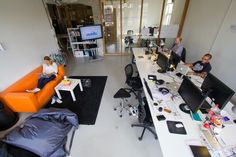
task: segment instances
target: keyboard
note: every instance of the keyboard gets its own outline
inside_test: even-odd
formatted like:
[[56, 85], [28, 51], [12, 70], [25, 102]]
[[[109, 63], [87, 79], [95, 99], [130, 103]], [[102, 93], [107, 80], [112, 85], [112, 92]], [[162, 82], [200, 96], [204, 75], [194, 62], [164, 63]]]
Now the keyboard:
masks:
[[201, 132], [204, 138], [209, 145], [211, 149], [212, 148], [214, 150], [220, 149], [220, 146], [217, 140], [216, 139], [209, 130], [201, 130]]

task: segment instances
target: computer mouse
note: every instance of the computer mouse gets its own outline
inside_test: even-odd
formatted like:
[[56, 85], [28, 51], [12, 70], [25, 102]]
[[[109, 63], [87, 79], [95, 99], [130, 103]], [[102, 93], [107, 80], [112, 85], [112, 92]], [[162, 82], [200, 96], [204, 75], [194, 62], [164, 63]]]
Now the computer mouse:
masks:
[[158, 110], [160, 112], [162, 112], [163, 108], [161, 107], [159, 107]]
[[152, 104], [155, 106], [158, 106], [158, 104], [156, 103]]
[[157, 80], [156, 79], [156, 84], [159, 85], [165, 84], [164, 83], [165, 81], [161, 79]]
[[182, 123], [177, 123], [176, 126], [176, 128], [183, 128], [184, 127]]
[[164, 95], [168, 94], [169, 92], [170, 91], [166, 88], [164, 87], [160, 87], [162, 88], [159, 88], [159, 91]]

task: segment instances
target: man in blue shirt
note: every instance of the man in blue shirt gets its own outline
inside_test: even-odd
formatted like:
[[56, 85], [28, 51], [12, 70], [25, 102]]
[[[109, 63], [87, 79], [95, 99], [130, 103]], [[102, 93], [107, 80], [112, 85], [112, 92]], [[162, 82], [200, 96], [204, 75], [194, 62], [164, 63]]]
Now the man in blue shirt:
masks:
[[177, 54], [179, 54], [177, 55], [181, 57], [183, 51], [183, 47], [184, 49], [182, 42], [181, 44], [182, 38], [181, 37], [177, 37], [173, 46], [171, 49], [171, 50]]

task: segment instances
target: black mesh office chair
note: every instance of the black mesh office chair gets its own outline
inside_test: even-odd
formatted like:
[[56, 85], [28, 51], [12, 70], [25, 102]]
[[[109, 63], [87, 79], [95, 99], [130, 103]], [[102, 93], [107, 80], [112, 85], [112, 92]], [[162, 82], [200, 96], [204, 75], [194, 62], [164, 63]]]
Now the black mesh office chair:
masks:
[[130, 87], [132, 88], [124, 88], [129, 91], [130, 94], [131, 92], [135, 94], [134, 95], [136, 96], [137, 99], [137, 94], [136, 92], [140, 91], [142, 88], [142, 83], [139, 76], [140, 75], [134, 76], [134, 72], [132, 64], [129, 64], [125, 66], [125, 67], [126, 82], [125, 83]]
[[184, 63], [186, 59], [186, 49], [184, 47], [183, 50], [181, 54], [181, 59]]
[[[138, 108], [138, 116], [139, 124], [132, 124], [131, 127], [139, 127], [143, 128], [142, 134], [141, 135], [138, 139], [141, 141], [145, 132], [146, 129], [150, 131], [154, 136], [155, 139], [158, 139], [157, 135], [154, 130], [153, 132], [152, 126], [153, 128], [153, 123], [151, 115], [147, 102], [146, 97], [142, 98], [141, 95], [142, 94], [138, 94], [139, 105]], [[144, 106], [143, 104], [142, 102], [144, 102]]]

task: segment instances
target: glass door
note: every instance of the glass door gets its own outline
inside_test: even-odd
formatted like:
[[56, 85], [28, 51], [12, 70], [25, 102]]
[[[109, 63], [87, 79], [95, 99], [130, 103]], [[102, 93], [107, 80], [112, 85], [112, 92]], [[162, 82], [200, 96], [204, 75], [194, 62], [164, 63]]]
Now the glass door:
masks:
[[122, 37], [121, 35], [122, 41], [122, 52], [123, 54], [127, 54], [131, 53], [131, 49], [134, 47], [138, 47], [139, 43], [138, 41], [139, 37], [140, 30], [141, 12], [142, 0], [124, 0], [122, 3]]
[[142, 47], [147, 46], [148, 41], [152, 41], [157, 42], [158, 35], [161, 17], [161, 13], [164, 0], [100, 0], [102, 7], [103, 16], [102, 18], [103, 20], [105, 48], [105, 54], [115, 55], [120, 54], [118, 55], [123, 55], [130, 54], [133, 47]]
[[105, 54], [119, 54], [121, 53], [120, 34], [120, 2], [119, 0], [117, 1], [105, 0], [102, 2], [103, 16], [103, 20], [104, 18], [103, 25], [105, 31], [104, 33], [105, 49]]

